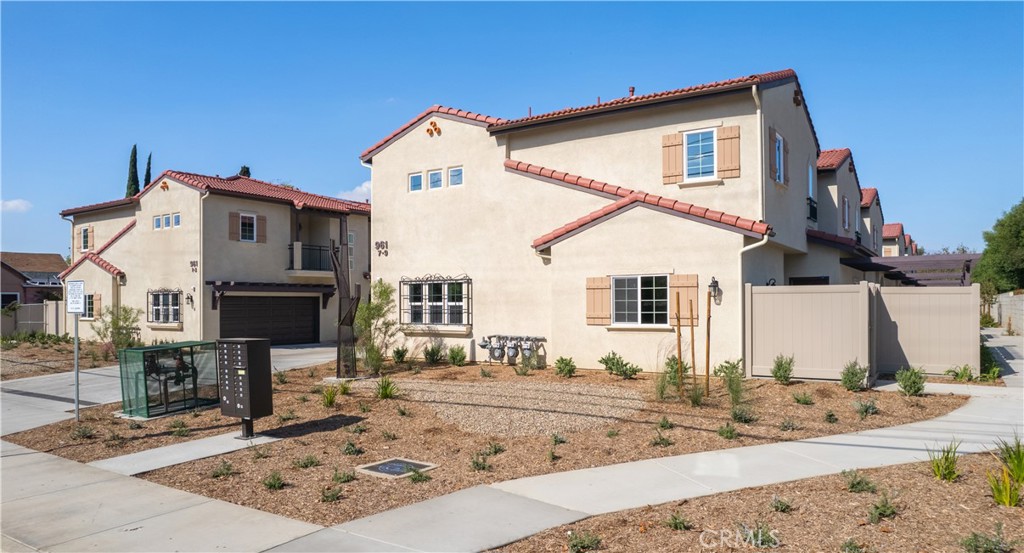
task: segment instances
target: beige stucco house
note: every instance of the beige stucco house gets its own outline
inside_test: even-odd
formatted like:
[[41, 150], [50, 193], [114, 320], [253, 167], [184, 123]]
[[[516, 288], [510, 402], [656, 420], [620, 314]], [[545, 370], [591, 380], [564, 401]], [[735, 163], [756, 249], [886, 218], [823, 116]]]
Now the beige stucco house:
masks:
[[[840, 265], [836, 239], [854, 255], [869, 255], [866, 247], [856, 244], [861, 196], [849, 155], [830, 169], [819, 171], [819, 145], [797, 74], [784, 70], [653, 94], [628, 96], [587, 106], [509, 120], [436, 105], [429, 108], [360, 155], [371, 170], [375, 210], [372, 240], [375, 246], [374, 275], [399, 289], [402, 339], [415, 349], [438, 337], [483, 357], [475, 343], [489, 335], [543, 336], [541, 352], [549, 363], [559, 356], [573, 357], [579, 366], [596, 367], [598, 358], [612, 349], [648, 370], [656, 369], [675, 348], [675, 296], [679, 293], [683, 325], [688, 325], [691, 299], [697, 331], [696, 356], [703, 367], [707, 286], [714, 280], [720, 290], [712, 306], [711, 363], [742, 357], [742, 284], [764, 285], [825, 276], [832, 282], [855, 282], [865, 275]], [[809, 220], [809, 196], [828, 197], [829, 219]], [[689, 329], [684, 331], [684, 357], [689, 358]], [[854, 203], [843, 213], [842, 198]]]
[[908, 235], [904, 231], [904, 224], [898, 223], [886, 223], [883, 227], [883, 251], [882, 255], [887, 257], [908, 255], [910, 250], [906, 239]]
[[360, 285], [364, 297], [369, 290], [369, 204], [345, 201], [241, 176], [221, 177], [168, 170], [133, 197], [64, 210], [60, 212], [71, 224], [72, 265], [60, 275], [63, 280], [85, 280], [86, 312], [79, 330], [85, 338], [93, 337], [89, 322], [107, 305], [127, 305], [141, 310], [140, 337], [144, 342], [213, 339], [224, 337], [269, 337], [274, 344], [311, 343], [337, 339], [338, 297], [330, 257], [330, 244], [341, 245], [340, 256], [347, 266], [351, 288]]

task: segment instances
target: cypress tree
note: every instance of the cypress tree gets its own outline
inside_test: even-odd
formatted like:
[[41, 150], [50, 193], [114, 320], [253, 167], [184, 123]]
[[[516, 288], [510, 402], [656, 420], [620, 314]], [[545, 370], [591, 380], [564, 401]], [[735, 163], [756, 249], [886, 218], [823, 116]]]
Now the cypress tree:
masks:
[[239, 176], [245, 177], [249, 177], [251, 176], [250, 169], [247, 165], [242, 165], [238, 173]]
[[148, 186], [152, 180], [151, 171], [151, 167], [152, 153], [150, 153], [147, 159], [147, 163], [145, 173], [145, 178], [142, 185], [144, 186]]
[[139, 180], [137, 162], [137, 145], [133, 145], [130, 156], [128, 178], [126, 190], [126, 197], [131, 197], [139, 192]]

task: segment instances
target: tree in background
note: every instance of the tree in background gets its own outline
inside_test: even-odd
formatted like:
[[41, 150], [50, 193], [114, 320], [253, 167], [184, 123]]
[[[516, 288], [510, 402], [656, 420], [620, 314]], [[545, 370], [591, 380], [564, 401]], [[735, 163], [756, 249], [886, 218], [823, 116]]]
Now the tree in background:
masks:
[[245, 177], [249, 177], [251, 176], [250, 169], [247, 165], [242, 165], [238, 173], [239, 176]]
[[988, 287], [998, 293], [1024, 288], [1024, 200], [1022, 200], [995, 222], [991, 231], [984, 231], [983, 236], [986, 243], [982, 256], [972, 274], [972, 281], [982, 283], [983, 293]]
[[131, 197], [139, 192], [139, 182], [137, 158], [137, 145], [133, 145], [130, 156], [129, 165], [128, 178], [125, 197]]
[[150, 153], [147, 159], [147, 163], [145, 173], [145, 178], [143, 182], [143, 186], [148, 186], [152, 180], [151, 169], [152, 153]]

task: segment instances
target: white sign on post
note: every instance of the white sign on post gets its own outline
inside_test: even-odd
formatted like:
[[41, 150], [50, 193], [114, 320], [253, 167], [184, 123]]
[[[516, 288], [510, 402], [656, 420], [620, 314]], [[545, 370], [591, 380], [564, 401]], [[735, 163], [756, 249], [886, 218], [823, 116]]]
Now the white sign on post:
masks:
[[85, 314], [85, 304], [84, 281], [80, 280], [66, 281], [67, 289], [67, 294], [66, 298], [67, 306], [67, 313], [72, 314]]

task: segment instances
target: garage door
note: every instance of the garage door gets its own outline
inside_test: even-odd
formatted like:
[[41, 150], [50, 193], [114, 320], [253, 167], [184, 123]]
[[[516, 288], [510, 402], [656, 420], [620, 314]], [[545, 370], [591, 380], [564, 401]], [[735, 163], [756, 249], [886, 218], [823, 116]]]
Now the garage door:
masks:
[[319, 297], [265, 297], [224, 295], [219, 304], [221, 334], [222, 338], [246, 337], [269, 338], [272, 345], [319, 343]]

